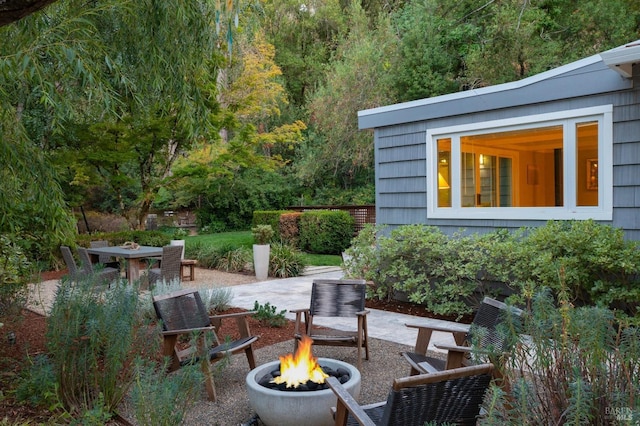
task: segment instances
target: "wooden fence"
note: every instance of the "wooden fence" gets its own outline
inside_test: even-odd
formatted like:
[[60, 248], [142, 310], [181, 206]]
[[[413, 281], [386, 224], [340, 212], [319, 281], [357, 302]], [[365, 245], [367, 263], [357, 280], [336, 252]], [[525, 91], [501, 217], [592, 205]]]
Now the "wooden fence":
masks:
[[375, 205], [359, 205], [355, 206], [351, 205], [346, 206], [292, 206], [285, 208], [288, 210], [302, 212], [317, 210], [341, 210], [346, 211], [354, 218], [355, 224], [355, 235], [363, 228], [365, 224], [376, 224], [376, 216]]

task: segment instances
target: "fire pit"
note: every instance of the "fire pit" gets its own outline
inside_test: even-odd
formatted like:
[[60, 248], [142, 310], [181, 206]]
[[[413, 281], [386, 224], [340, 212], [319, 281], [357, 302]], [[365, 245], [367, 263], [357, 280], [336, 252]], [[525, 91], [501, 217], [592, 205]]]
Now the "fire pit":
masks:
[[354, 398], [359, 397], [361, 378], [359, 371], [352, 365], [335, 359], [323, 358], [316, 359], [311, 354], [311, 340], [303, 339], [295, 355], [291, 354], [253, 369], [246, 377], [247, 391], [250, 403], [262, 422], [268, 426], [321, 426], [334, 424], [330, 409], [336, 405], [336, 396], [324, 383], [327, 373], [342, 377], [338, 380], [344, 381], [343, 385]]

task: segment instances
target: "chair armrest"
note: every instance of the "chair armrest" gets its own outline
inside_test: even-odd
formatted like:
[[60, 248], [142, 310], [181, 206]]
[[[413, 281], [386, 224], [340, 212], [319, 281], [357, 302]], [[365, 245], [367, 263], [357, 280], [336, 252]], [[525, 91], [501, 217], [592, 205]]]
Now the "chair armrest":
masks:
[[253, 315], [257, 313], [256, 311], [246, 311], [248, 312], [243, 312], [228, 314], [210, 316], [209, 318], [211, 323], [214, 327], [218, 329], [221, 327], [223, 319], [228, 319], [232, 318], [235, 319], [237, 329], [242, 337], [250, 337], [251, 335], [249, 324], [246, 317]]
[[215, 327], [211, 326], [209, 327], [205, 327], [186, 329], [175, 330], [163, 331], [160, 333], [164, 336], [168, 336], [184, 334], [196, 333], [204, 331], [214, 331]]
[[457, 345], [462, 345], [467, 334], [471, 326], [468, 324], [463, 324], [446, 321], [435, 321], [431, 324], [427, 325], [405, 323], [407, 327], [419, 329], [414, 350], [415, 353], [426, 354], [431, 338], [433, 331], [447, 332], [452, 333], [455, 341]]
[[256, 311], [245, 311], [247, 312], [242, 312], [227, 314], [209, 316], [210, 321], [217, 320], [221, 320], [227, 318], [233, 318], [247, 316], [254, 315], [258, 312]]
[[362, 311], [356, 312], [356, 315], [359, 316], [363, 316], [368, 314], [371, 312], [368, 310], [364, 310]]
[[335, 416], [335, 426], [346, 426], [349, 412], [360, 425], [365, 426], [375, 426], [375, 424], [358, 404], [354, 399], [335, 377], [328, 377], [325, 381], [337, 397], [337, 404]]
[[406, 323], [406, 327], [436, 331], [456, 333], [460, 332], [467, 333], [469, 330], [471, 325], [469, 324], [456, 323], [452, 322], [443, 321], [433, 325], [428, 325], [412, 324]]
[[298, 314], [299, 313], [310, 312], [310, 310], [309, 308], [306, 308], [302, 309], [297, 309], [289, 310], [290, 313], [294, 313]]
[[433, 345], [439, 349], [443, 349], [449, 351], [453, 351], [460, 352], [469, 353], [473, 350], [471, 349], [473, 348], [466, 346], [451, 345], [438, 343]]
[[423, 370], [419, 372], [423, 374], [429, 374], [436, 373], [439, 371], [434, 367], [430, 364], [431, 363], [424, 361], [426, 362], [421, 362], [416, 365], [422, 369]]

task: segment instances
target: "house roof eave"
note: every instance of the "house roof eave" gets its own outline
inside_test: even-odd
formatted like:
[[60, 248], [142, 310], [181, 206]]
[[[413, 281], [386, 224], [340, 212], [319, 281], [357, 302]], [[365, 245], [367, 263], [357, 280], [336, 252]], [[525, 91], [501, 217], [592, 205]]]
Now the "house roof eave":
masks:
[[640, 63], [640, 41], [636, 41], [601, 53], [600, 55], [605, 64], [626, 78], [632, 78], [632, 68], [633, 64]]

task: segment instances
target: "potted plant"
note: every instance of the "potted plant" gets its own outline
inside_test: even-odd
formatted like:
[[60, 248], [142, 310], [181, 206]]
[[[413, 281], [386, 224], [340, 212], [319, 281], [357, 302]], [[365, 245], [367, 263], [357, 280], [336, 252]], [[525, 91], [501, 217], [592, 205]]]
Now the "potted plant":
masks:
[[268, 276], [270, 249], [269, 243], [274, 235], [274, 232], [271, 225], [258, 225], [251, 229], [255, 243], [253, 246], [254, 269], [256, 276], [259, 280], [265, 280]]

